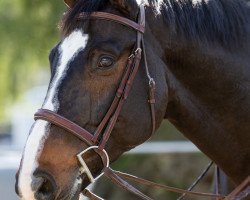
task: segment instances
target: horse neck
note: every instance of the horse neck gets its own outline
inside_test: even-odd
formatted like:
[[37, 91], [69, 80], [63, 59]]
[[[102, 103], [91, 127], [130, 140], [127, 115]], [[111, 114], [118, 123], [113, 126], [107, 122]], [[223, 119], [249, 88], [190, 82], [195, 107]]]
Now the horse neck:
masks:
[[[239, 154], [247, 150], [249, 145], [249, 135], [246, 142], [246, 135], [250, 130], [249, 119], [250, 121], [250, 88], [245, 87], [250, 81], [249, 53], [249, 49], [239, 49], [235, 52], [216, 44], [209, 45], [177, 38], [164, 24], [162, 19], [158, 16], [157, 22], [149, 21], [150, 28], [154, 32], [153, 34], [157, 41], [163, 53], [162, 59], [165, 63], [165, 69], [167, 82], [169, 93], [168, 106], [166, 116], [180, 131], [203, 151], [208, 156], [213, 160], [236, 182], [242, 181], [249, 172], [249, 152], [244, 156], [239, 157]], [[239, 163], [232, 166], [232, 162]]]

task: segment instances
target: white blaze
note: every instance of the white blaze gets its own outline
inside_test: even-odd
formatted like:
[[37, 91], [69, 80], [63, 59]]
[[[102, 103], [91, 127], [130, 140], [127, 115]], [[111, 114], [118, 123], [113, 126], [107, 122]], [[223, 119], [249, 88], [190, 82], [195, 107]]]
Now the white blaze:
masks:
[[[45, 121], [41, 120], [37, 120], [32, 128], [25, 147], [23, 157], [23, 163], [21, 167], [19, 178], [19, 184], [18, 182], [19, 190], [23, 200], [35, 200], [34, 193], [31, 188], [32, 181], [34, 172], [38, 166], [38, 159], [43, 148], [45, 140], [48, 137], [49, 123]], [[88, 38], [88, 34], [84, 34], [79, 30], [75, 30], [77, 31], [72, 32], [68, 37], [63, 40], [59, 48], [60, 58], [56, 70], [57, 70], [49, 88], [46, 99], [42, 108], [51, 110], [55, 112], [59, 109], [58, 93], [58, 88], [66, 74], [69, 67], [69, 62], [73, 60], [75, 56], [77, 56], [79, 52], [85, 48], [87, 43]]]

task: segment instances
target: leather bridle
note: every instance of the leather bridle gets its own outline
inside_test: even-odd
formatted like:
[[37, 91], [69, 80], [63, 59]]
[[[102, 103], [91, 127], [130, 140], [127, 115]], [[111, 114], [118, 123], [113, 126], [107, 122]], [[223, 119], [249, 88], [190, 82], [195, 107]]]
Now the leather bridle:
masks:
[[[155, 187], [178, 193], [183, 193], [187, 195], [196, 196], [215, 197], [222, 200], [224, 196], [213, 194], [191, 192], [158, 184], [127, 174], [112, 170], [109, 166], [109, 157], [105, 149], [107, 143], [110, 137], [116, 123], [125, 101], [130, 93], [133, 82], [138, 70], [143, 55], [146, 74], [147, 74], [149, 90], [148, 94], [149, 98], [148, 99], [152, 121], [152, 133], [154, 133], [156, 124], [155, 119], [155, 81], [150, 75], [147, 63], [143, 36], [145, 29], [145, 9], [143, 5], [141, 5], [137, 23], [124, 17], [104, 12], [82, 13], [78, 16], [78, 20], [89, 19], [96, 19], [109, 20], [126, 26], [135, 30], [137, 34], [137, 38], [135, 46], [130, 56], [129, 56], [125, 70], [119, 86], [117, 90], [113, 101], [109, 109], [101, 122], [93, 134], [78, 125], [58, 114], [52, 111], [45, 109], [40, 109], [35, 114], [35, 120], [44, 120], [62, 128], [80, 139], [89, 147], [77, 155], [78, 160], [81, 165], [80, 170], [81, 174], [86, 174], [90, 182], [92, 183], [102, 175], [104, 174], [115, 183], [125, 189], [133, 193], [142, 199], [153, 200], [144, 194], [123, 179], [127, 179], [146, 185]], [[98, 177], [94, 177], [91, 171], [83, 159], [84, 154], [92, 149], [101, 157], [104, 167], [102, 172]], [[93, 200], [101, 198], [91, 193], [88, 189], [84, 189], [83, 194]]]

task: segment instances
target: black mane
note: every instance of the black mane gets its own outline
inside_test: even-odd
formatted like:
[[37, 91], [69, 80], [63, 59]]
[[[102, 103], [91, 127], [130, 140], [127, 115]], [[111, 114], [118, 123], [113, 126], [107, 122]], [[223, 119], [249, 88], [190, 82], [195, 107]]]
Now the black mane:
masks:
[[[196, 3], [193, 4], [194, 0], [163, 0], [163, 3], [160, 8], [160, 13], [162, 14], [167, 25], [170, 26], [174, 33], [181, 35], [188, 39], [192, 39], [211, 42], [218, 42], [226, 46], [230, 43], [237, 43], [242, 38], [246, 35], [247, 27], [246, 27], [249, 22], [250, 10], [247, 5], [245, 0], [196, 0]], [[150, 0], [151, 3], [157, 4], [157, 1], [153, 0]]]
[[82, 12], [92, 13], [93, 12], [102, 10], [107, 4], [108, 4], [109, 0], [78, 0], [76, 4], [73, 9], [69, 9], [64, 15], [61, 22], [61, 28], [64, 34], [67, 34], [77, 26], [79, 26], [79, 23], [76, 19], [78, 15]]
[[[245, 37], [247, 30], [247, 26], [250, 20], [250, 10], [245, 0], [163, 0], [161, 5], [158, 7], [159, 1], [155, 0], [148, 0], [150, 7], [158, 14], [162, 15], [166, 25], [170, 27], [173, 33], [184, 37], [189, 40], [191, 39], [204, 42], [217, 42], [225, 46], [233, 43], [237, 44]], [[67, 11], [62, 20], [62, 29], [64, 33], [68, 33], [77, 25], [76, 16], [82, 12], [89, 12], [89, 13], [102, 10], [108, 4], [109, 0], [78, 0], [77, 4], [74, 8]]]

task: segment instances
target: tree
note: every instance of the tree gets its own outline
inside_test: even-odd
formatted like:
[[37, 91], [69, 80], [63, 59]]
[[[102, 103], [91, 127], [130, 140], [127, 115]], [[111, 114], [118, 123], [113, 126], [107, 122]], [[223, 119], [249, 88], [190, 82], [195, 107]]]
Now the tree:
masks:
[[[1, 0], [0, 3], [0, 40], [1, 38], [0, 52], [0, 123], [4, 116], [5, 108], [9, 106], [18, 95], [32, 84], [36, 78], [37, 69], [48, 65], [47, 57], [50, 49], [58, 40], [59, 36], [59, 32], [57, 28], [57, 25], [63, 12], [66, 8], [62, 0], [58, 1], [58, 0], [53, 1], [49, 0]], [[248, 1], [250, 4], [250, 0], [246, 0]]]
[[50, 48], [58, 41], [59, 35], [57, 25], [63, 12], [66, 8], [63, 1], [37, 0], [14, 0], [10, 1], [6, 0], [2, 0], [0, 3], [0, 39], [1, 37], [0, 53], [0, 121], [3, 120], [5, 108], [9, 106], [11, 102], [19, 96], [20, 92], [25, 90], [34, 81], [36, 76], [35, 72], [39, 67], [48, 66], [47, 58]]

